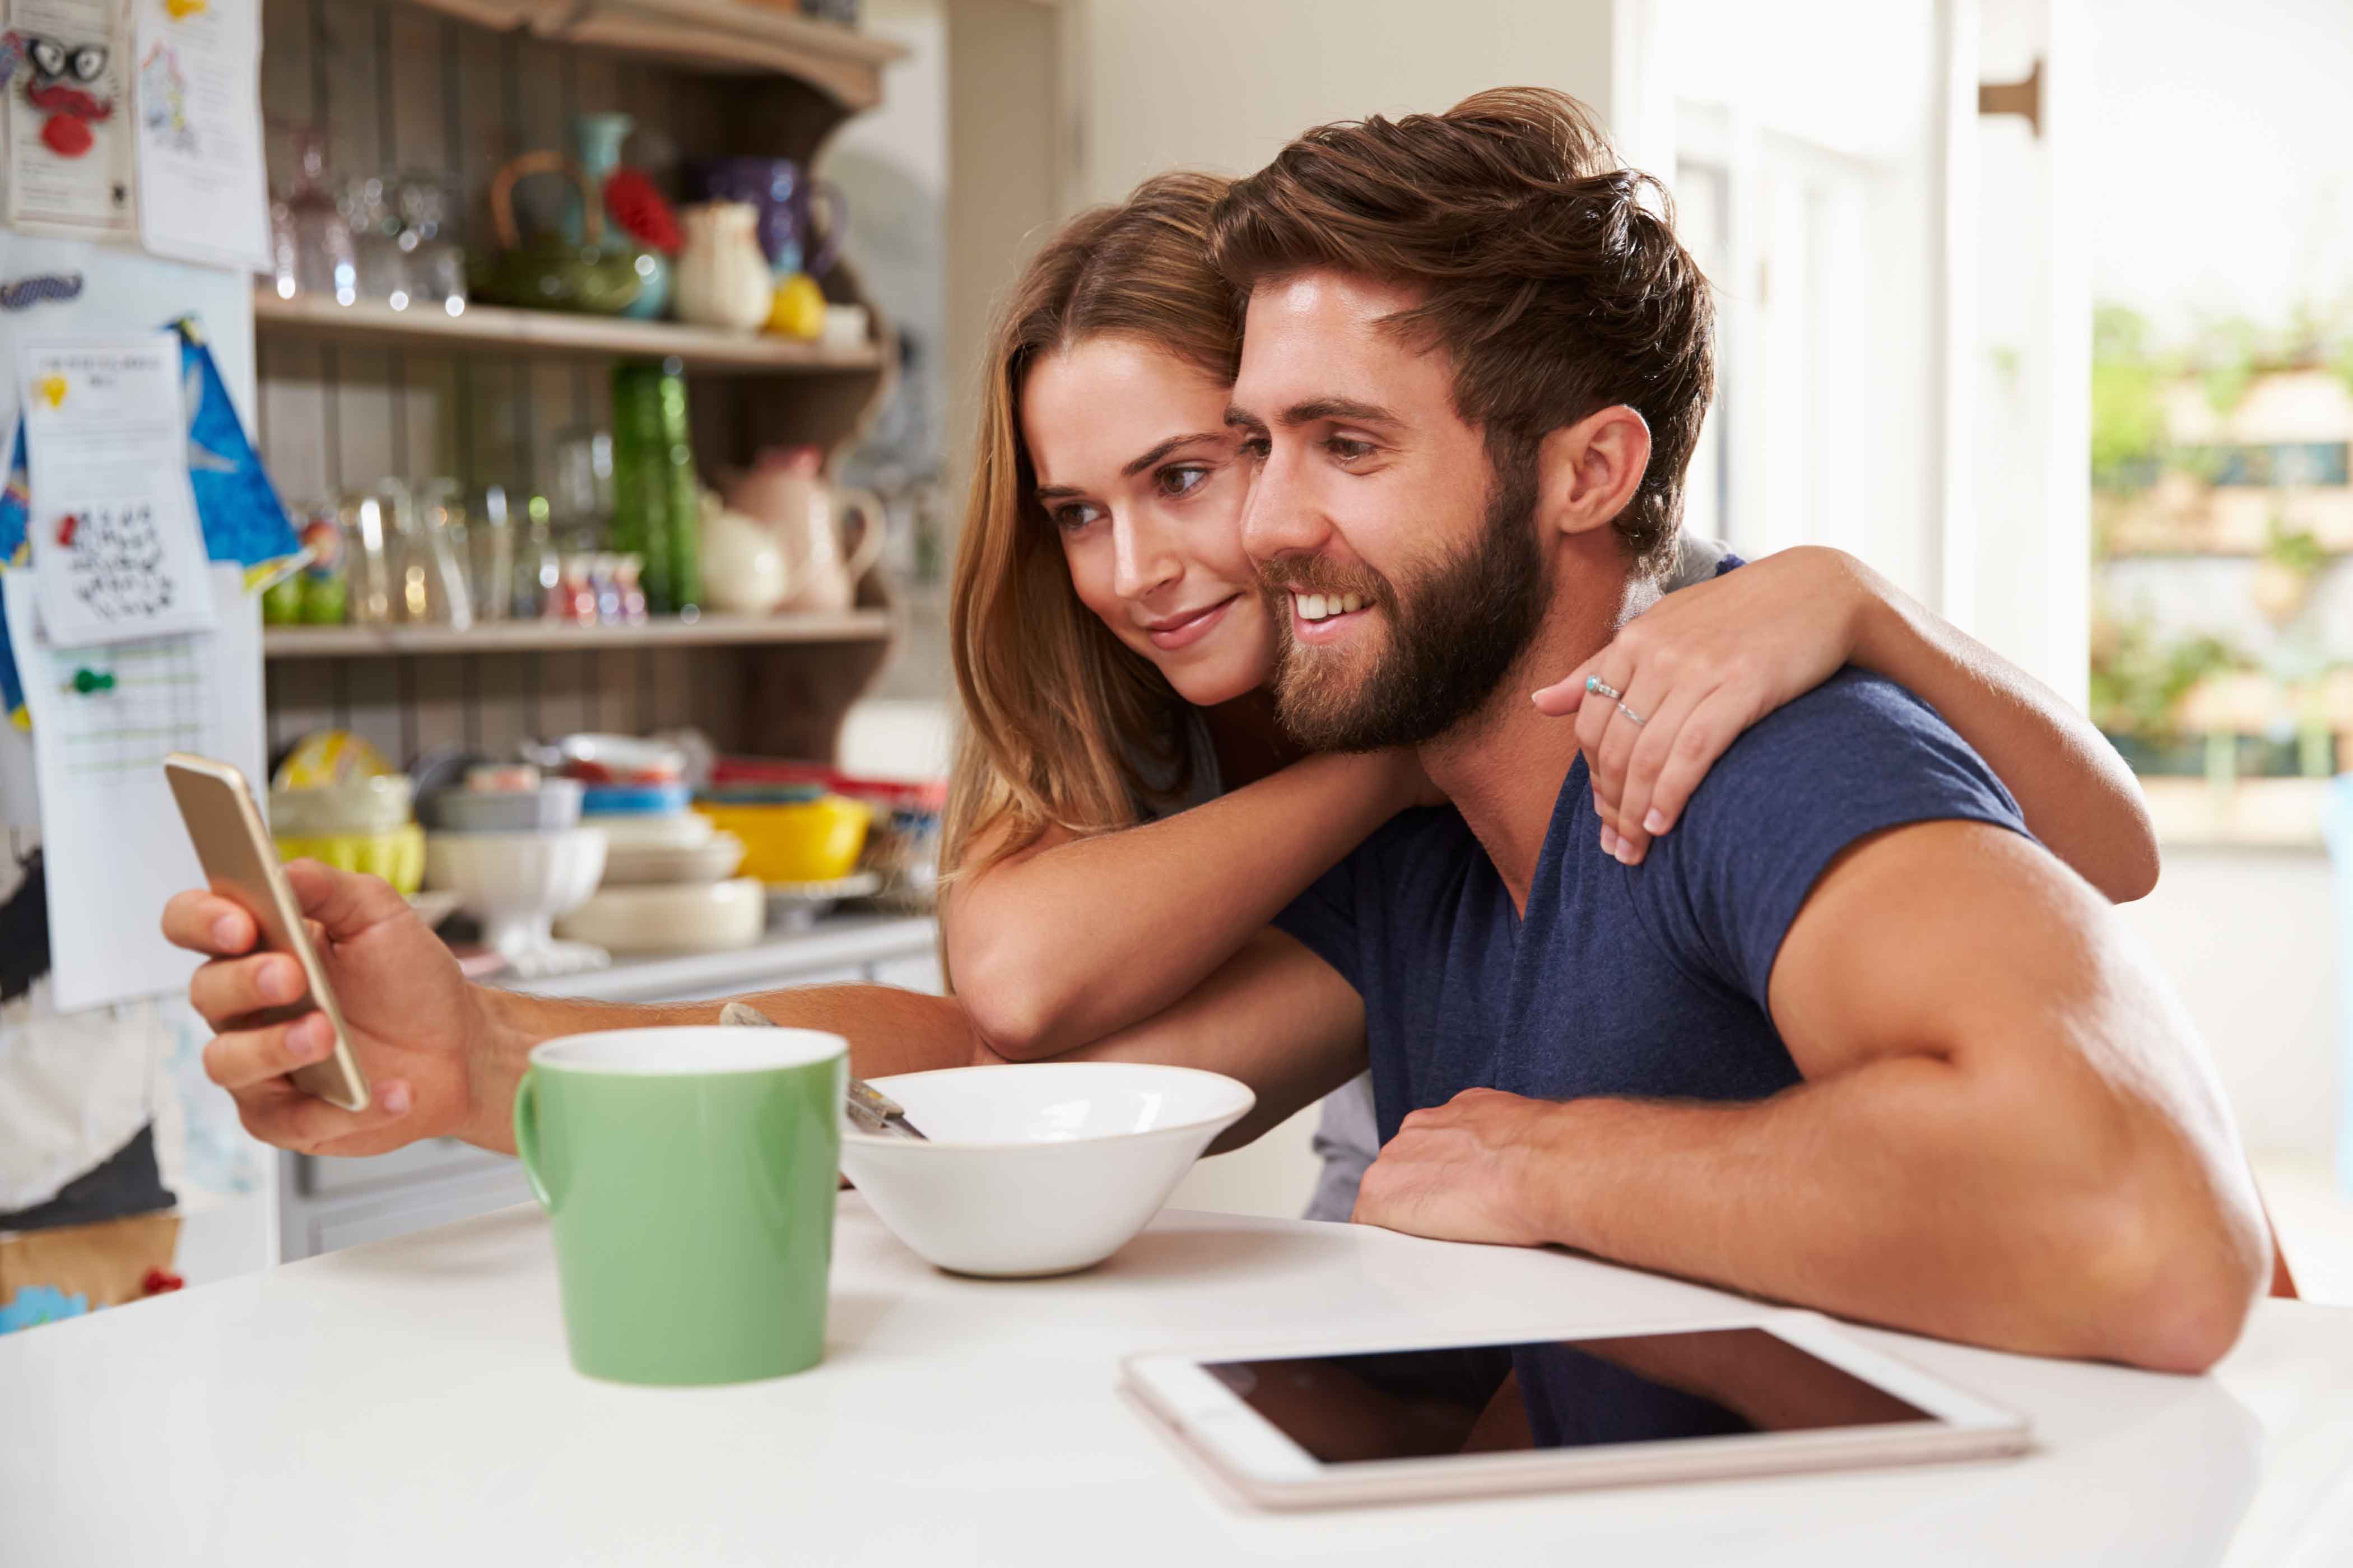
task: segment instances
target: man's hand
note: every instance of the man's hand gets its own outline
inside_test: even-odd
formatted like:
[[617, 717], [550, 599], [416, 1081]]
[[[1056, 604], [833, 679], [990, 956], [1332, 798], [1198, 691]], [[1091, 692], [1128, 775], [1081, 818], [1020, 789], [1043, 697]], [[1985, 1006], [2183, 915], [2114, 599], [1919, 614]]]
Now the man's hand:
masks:
[[1550, 1120], [1559, 1106], [1487, 1088], [1460, 1092], [1444, 1106], [1410, 1113], [1362, 1179], [1352, 1221], [1440, 1239], [1535, 1247], [1548, 1242], [1524, 1174], [1532, 1162], [1541, 1164]]
[[472, 1136], [495, 1147], [511, 1147], [499, 1129], [475, 1127], [481, 1102], [473, 1079], [490, 1054], [492, 1022], [448, 950], [399, 896], [381, 879], [337, 871], [310, 860], [285, 868], [373, 1094], [368, 1110], [347, 1112], [296, 1088], [284, 1075], [330, 1054], [332, 1031], [315, 1007], [290, 1022], [256, 1026], [251, 1016], [302, 998], [306, 985], [301, 965], [290, 954], [252, 952], [259, 936], [252, 917], [235, 902], [204, 890], [179, 893], [166, 905], [162, 929], [173, 943], [212, 957], [190, 982], [190, 1001], [217, 1033], [203, 1053], [206, 1074], [236, 1098], [246, 1130], [265, 1142], [304, 1152], [352, 1155], [385, 1152], [427, 1136]]

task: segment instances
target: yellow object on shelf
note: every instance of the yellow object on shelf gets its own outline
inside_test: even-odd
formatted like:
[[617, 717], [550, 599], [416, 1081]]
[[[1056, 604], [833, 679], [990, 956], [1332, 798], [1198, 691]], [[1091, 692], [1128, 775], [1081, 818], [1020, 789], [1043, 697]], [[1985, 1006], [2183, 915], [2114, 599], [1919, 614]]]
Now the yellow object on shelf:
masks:
[[825, 322], [826, 300], [819, 284], [805, 274], [795, 273], [775, 288], [766, 329], [770, 333], [812, 341], [821, 334]]
[[422, 885], [425, 856], [425, 835], [422, 827], [413, 823], [387, 832], [307, 837], [280, 836], [274, 840], [282, 860], [313, 858], [337, 869], [381, 877], [404, 896], [416, 894]]
[[737, 875], [754, 878], [765, 883], [829, 881], [848, 875], [856, 866], [871, 822], [871, 808], [863, 802], [839, 795], [828, 795], [815, 801], [775, 804], [697, 803], [693, 810], [711, 820], [718, 830], [735, 834], [746, 847]]
[[271, 780], [273, 789], [294, 790], [346, 784], [358, 779], [388, 775], [396, 772], [378, 750], [360, 735], [340, 730], [327, 730], [304, 734], [280, 763]]

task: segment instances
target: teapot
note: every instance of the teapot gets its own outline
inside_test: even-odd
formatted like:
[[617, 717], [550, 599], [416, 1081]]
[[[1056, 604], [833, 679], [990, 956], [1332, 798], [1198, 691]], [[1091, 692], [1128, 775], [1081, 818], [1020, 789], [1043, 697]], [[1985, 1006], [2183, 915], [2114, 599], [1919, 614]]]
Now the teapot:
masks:
[[[499, 171], [490, 194], [492, 215], [502, 248], [475, 286], [477, 294], [504, 304], [598, 314], [617, 314], [633, 306], [643, 291], [651, 270], [645, 252], [605, 243], [603, 213], [579, 169], [553, 152], [534, 152], [517, 157]], [[585, 242], [573, 240], [557, 229], [542, 229], [526, 240], [520, 235], [513, 209], [513, 186], [524, 176], [562, 174], [579, 189], [583, 205]]]
[[[726, 507], [757, 521], [774, 532], [790, 563], [794, 584], [785, 609], [839, 613], [853, 606], [858, 582], [879, 557], [883, 544], [884, 512], [881, 501], [870, 491], [834, 488], [821, 477], [822, 450], [814, 447], [764, 449], [751, 472], [735, 476], [726, 493]], [[854, 547], [844, 550], [842, 514], [854, 507], [863, 522]]]

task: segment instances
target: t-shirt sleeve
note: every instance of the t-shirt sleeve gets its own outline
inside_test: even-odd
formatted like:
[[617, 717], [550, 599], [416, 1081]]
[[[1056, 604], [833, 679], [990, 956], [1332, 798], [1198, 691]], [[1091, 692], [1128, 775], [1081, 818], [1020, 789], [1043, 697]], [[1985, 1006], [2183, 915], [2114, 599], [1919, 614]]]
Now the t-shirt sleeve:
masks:
[[2027, 834], [2021, 809], [1986, 763], [1926, 705], [1893, 682], [1851, 668], [1763, 719], [1732, 744], [1696, 789], [1674, 829], [1654, 843], [1643, 865], [1625, 873], [1642, 921], [1681, 967], [1740, 992], [1766, 1008], [1772, 968], [1785, 935], [1821, 875], [1843, 849], [1874, 832], [1915, 822], [1969, 819]]
[[1327, 963], [1362, 994], [1360, 931], [1361, 915], [1355, 897], [1359, 858], [1370, 852], [1370, 844], [1361, 846], [1309, 887], [1274, 917], [1274, 927], [1293, 937]]

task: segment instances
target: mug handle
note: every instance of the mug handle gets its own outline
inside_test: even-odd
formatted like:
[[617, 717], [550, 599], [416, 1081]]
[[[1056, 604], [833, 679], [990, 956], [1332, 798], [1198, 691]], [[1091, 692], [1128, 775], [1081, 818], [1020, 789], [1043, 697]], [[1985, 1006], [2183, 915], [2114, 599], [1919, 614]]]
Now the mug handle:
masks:
[[822, 278], [834, 265], [847, 235], [849, 214], [847, 199], [841, 189], [830, 180], [816, 179], [809, 184], [812, 201], [822, 199], [828, 209], [823, 238], [817, 242], [813, 254], [805, 260], [804, 272], [813, 279]]
[[539, 1167], [535, 1069], [527, 1068], [518, 1087], [513, 1106], [513, 1127], [518, 1157], [533, 1196], [543, 1209], [552, 1215], [557, 1207], [554, 1199], [544, 1184]]
[[844, 489], [834, 491], [838, 521], [843, 510], [855, 509], [862, 519], [860, 539], [843, 566], [844, 578], [849, 585], [854, 604], [857, 584], [880, 557], [885, 540], [887, 513], [879, 496], [868, 489]]

